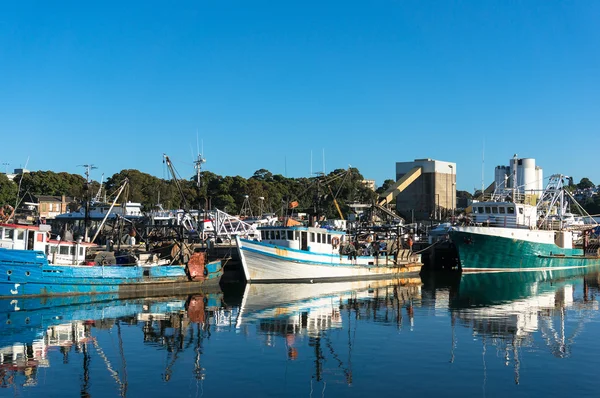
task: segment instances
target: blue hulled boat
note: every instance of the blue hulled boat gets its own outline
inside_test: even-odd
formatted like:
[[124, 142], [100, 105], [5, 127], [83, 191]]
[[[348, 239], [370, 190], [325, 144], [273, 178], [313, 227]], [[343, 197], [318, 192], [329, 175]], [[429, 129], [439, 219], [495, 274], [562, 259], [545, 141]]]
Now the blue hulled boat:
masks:
[[222, 272], [221, 260], [206, 263], [199, 267], [193, 256], [200, 257], [204, 253], [194, 253], [188, 265], [140, 265], [130, 266], [108, 265], [50, 265], [44, 252], [0, 248], [0, 297], [22, 297], [108, 293], [127, 293], [144, 294], [158, 291], [173, 294], [186, 293], [207, 284], [218, 285]]

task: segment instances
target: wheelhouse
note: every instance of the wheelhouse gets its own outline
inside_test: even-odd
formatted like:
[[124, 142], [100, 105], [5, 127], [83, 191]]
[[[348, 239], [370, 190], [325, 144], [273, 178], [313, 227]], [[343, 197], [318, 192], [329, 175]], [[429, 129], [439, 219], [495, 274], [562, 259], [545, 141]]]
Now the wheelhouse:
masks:
[[478, 224], [500, 227], [535, 227], [537, 222], [537, 208], [531, 205], [509, 202], [479, 202], [473, 204], [473, 221]]
[[86, 249], [90, 246], [97, 246], [94, 244], [77, 241], [67, 241], [54, 239], [50, 239], [50, 225], [44, 225], [36, 226], [13, 224], [0, 224], [0, 248], [4, 248], [14, 250], [29, 250], [42, 252], [47, 256], [49, 263], [56, 265], [77, 265], [85, 263], [86, 253]]
[[343, 232], [321, 228], [292, 226], [294, 227], [274, 226], [269, 226], [265, 227], [259, 227], [260, 236], [263, 243], [299, 250], [321, 253], [329, 253], [338, 248], [340, 243], [344, 241], [345, 233]]

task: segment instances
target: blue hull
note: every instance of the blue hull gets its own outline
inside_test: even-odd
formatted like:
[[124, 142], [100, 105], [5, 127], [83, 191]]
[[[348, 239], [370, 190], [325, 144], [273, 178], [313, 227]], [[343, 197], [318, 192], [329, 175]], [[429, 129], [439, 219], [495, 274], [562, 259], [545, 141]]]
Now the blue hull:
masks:
[[208, 284], [218, 285], [222, 272], [221, 261], [210, 262], [206, 266], [207, 273], [205, 281], [190, 281], [183, 266], [176, 265], [168, 266], [59, 266], [49, 265], [44, 253], [31, 251], [0, 249], [0, 297], [20, 297], [66, 295], [89, 294], [122, 293], [148, 294], [155, 290], [159, 290], [165, 293], [174, 294], [191, 291], [195, 287], [199, 287]]

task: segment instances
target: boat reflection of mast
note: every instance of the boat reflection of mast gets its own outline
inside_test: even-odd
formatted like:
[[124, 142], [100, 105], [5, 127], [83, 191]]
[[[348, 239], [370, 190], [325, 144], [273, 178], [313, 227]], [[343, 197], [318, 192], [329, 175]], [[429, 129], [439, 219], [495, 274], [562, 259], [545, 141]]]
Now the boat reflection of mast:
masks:
[[[202, 393], [203, 391], [204, 370], [201, 365], [201, 354], [203, 350], [203, 343], [204, 337], [203, 332], [206, 328], [204, 323], [196, 323], [196, 331], [197, 335], [195, 349], [194, 347], [195, 354], [194, 365], [194, 369], [193, 373], [196, 380], [196, 388], [202, 387]], [[193, 337], [193, 326], [192, 328], [192, 339]], [[195, 395], [198, 396], [198, 390]]]
[[89, 371], [90, 357], [87, 348], [87, 344], [83, 344], [82, 348], [83, 354], [83, 378], [81, 390], [80, 395], [81, 398], [86, 398], [91, 396], [88, 391], [89, 385]]
[[[177, 335], [170, 338], [164, 338], [167, 345], [167, 360], [168, 362], [165, 369], [164, 381], [167, 382], [171, 379], [172, 371], [173, 367], [179, 356], [179, 353], [183, 350], [184, 346], [184, 336], [182, 324], [183, 322], [183, 314], [178, 314], [179, 320], [179, 326], [177, 329]], [[161, 336], [164, 336], [164, 332], [166, 327], [165, 322], [161, 320]]]
[[118, 320], [116, 321], [119, 346], [119, 351], [121, 358], [122, 370], [123, 378], [123, 382], [121, 386], [121, 394], [124, 398], [127, 393], [128, 384], [127, 377], [127, 372], [125, 354], [124, 356], [123, 341], [121, 332], [120, 321]]

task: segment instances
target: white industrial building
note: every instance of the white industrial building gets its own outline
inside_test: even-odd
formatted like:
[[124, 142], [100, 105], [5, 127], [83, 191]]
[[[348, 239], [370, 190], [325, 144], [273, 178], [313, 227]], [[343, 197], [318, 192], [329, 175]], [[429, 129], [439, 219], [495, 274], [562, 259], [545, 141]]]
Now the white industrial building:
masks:
[[[544, 190], [543, 177], [543, 169], [535, 164], [535, 159], [531, 158], [518, 158], [516, 154], [509, 162], [509, 166], [497, 166], [495, 169], [495, 178], [494, 180], [496, 189], [513, 189], [522, 194], [538, 195]], [[516, 183], [513, 181], [516, 176]]]

